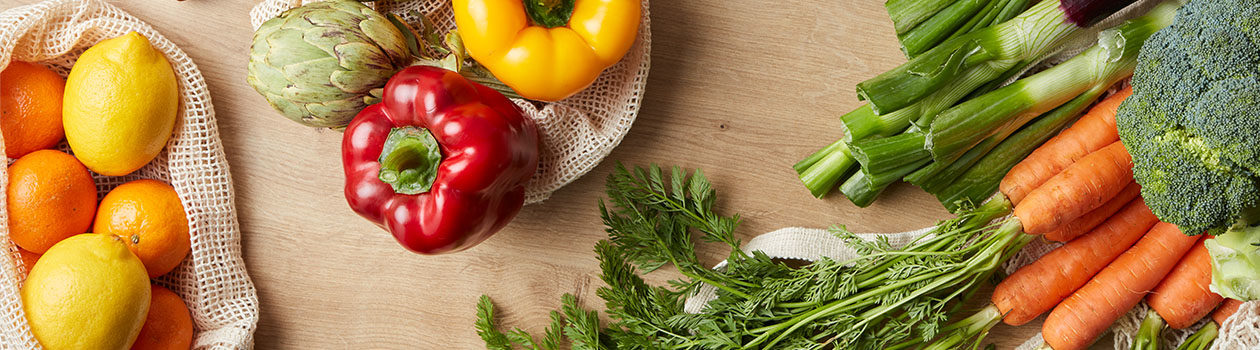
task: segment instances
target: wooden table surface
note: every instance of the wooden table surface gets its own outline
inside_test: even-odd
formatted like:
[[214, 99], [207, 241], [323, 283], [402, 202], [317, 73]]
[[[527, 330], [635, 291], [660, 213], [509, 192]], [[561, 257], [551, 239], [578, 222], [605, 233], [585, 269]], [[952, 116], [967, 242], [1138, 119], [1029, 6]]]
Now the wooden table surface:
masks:
[[[853, 85], [905, 61], [879, 0], [814, 0], [771, 2], [751, 0], [657, 0], [652, 3], [653, 48], [652, 68], [640, 114], [631, 132], [602, 165], [540, 204], [527, 206], [507, 228], [471, 251], [446, 256], [421, 256], [404, 251], [391, 236], [350, 211], [342, 196], [343, 179], [339, 155], [341, 133], [302, 127], [278, 115], [245, 82], [248, 47], [252, 37], [248, 13], [256, 0], [120, 0], [112, 2], [156, 27], [194, 58], [209, 83], [234, 180], [246, 262], [261, 301], [261, 318], [256, 335], [258, 349], [474, 349], [483, 347], [472, 326], [476, 299], [486, 293], [500, 306], [503, 324], [540, 332], [564, 292], [577, 294], [584, 305], [603, 310], [603, 302], [593, 293], [601, 284], [592, 246], [605, 237], [595, 206], [613, 162], [640, 165], [654, 163], [704, 169], [717, 188], [723, 213], [742, 213], [741, 239], [787, 226], [823, 227], [843, 223], [856, 232], [898, 232], [924, 227], [949, 216], [932, 197], [907, 184], [891, 187], [875, 205], [861, 210], [840, 197], [815, 200], [798, 181], [790, 166], [797, 160], [840, 137], [838, 116], [858, 106]], [[1001, 349], [1012, 349], [1040, 329], [1039, 322], [1016, 329], [1000, 325], [990, 338]], [[702, 248], [704, 259], [715, 264], [725, 252]], [[0, 9], [28, 3], [35, 0], [0, 0]], [[671, 272], [657, 272], [653, 280], [665, 280]]]

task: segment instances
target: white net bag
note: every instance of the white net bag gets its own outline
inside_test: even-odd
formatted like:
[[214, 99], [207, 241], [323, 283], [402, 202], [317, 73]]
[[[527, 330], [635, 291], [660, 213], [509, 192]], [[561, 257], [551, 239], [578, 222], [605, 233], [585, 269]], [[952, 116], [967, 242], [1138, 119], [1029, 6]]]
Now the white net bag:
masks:
[[[526, 203], [535, 203], [545, 200], [555, 191], [593, 169], [620, 143], [636, 118], [644, 92], [650, 65], [650, 21], [648, 0], [643, 0], [641, 21], [638, 38], [622, 60], [605, 70], [591, 86], [575, 95], [560, 101], [538, 105], [534, 102], [518, 99], [513, 100], [537, 125], [541, 140], [538, 171], [526, 186]], [[427, 17], [443, 33], [455, 28], [450, 0], [413, 0], [409, 1], [378, 1], [374, 7], [381, 12], [396, 14], [413, 25], [421, 20], [412, 16], [413, 11]], [[319, 0], [265, 0], [252, 9], [250, 15], [253, 28], [289, 9]]]
[[[207, 85], [199, 70], [186, 54], [150, 26], [112, 5], [100, 0], [50, 0], [41, 3], [9, 9], [0, 14], [0, 69], [13, 60], [40, 63], [65, 76], [79, 55], [95, 43], [134, 31], [144, 35], [168, 58], [179, 80], [180, 108], [174, 133], [162, 153], [148, 165], [133, 174], [119, 177], [94, 176], [100, 196], [119, 184], [138, 179], [157, 179], [173, 184], [186, 211], [191, 237], [191, 250], [188, 257], [173, 271], [154, 280], [176, 293], [186, 302], [194, 322], [194, 349], [251, 349], [259, 314], [255, 288], [246, 272], [240, 244], [241, 235], [234, 206], [234, 193]], [[24, 314], [19, 291], [27, 273], [9, 236], [7, 210], [0, 210], [0, 243], [10, 254], [0, 254], [0, 349], [36, 349], [41, 348], [32, 335]], [[0, 188], [7, 188], [7, 170], [0, 167]], [[0, 205], [6, 202], [5, 191], [0, 190]]]

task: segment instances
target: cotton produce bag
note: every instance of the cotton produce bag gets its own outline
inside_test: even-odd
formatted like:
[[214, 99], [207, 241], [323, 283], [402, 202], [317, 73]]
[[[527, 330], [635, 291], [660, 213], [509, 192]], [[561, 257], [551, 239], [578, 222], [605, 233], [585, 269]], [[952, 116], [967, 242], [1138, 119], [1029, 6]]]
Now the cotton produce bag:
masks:
[[[234, 193], [207, 85], [199, 70], [187, 55], [150, 26], [112, 5], [100, 0], [50, 0], [41, 3], [9, 9], [0, 14], [0, 69], [15, 60], [40, 63], [65, 76], [80, 53], [97, 42], [135, 31], [147, 37], [169, 60], [178, 78], [181, 102], [174, 133], [162, 153], [148, 165], [133, 174], [120, 177], [94, 176], [100, 197], [119, 184], [138, 179], [158, 179], [172, 184], [182, 201], [190, 227], [191, 249], [189, 256], [172, 272], [154, 281], [180, 295], [187, 305], [194, 321], [194, 349], [252, 349], [254, 331], [259, 317], [257, 296], [242, 259], [240, 232], [234, 207]], [[0, 254], [0, 349], [36, 349], [41, 348], [32, 335], [24, 314], [19, 291], [26, 272], [9, 237], [7, 210], [0, 210], [0, 242], [10, 254]], [[8, 175], [0, 167], [0, 188], [7, 188]], [[5, 191], [0, 190], [0, 206], [7, 202]]]
[[[536, 122], [540, 135], [540, 154], [538, 170], [526, 186], [526, 203], [535, 203], [545, 200], [555, 191], [587, 173], [596, 166], [620, 143], [636, 118], [644, 92], [650, 65], [650, 48], [651, 44], [649, 6], [648, 0], [642, 0], [642, 15], [638, 38], [622, 60], [605, 70], [590, 87], [567, 99], [550, 103], [542, 103], [513, 99], [526, 115]], [[368, 4], [385, 13], [393, 13], [412, 23], [421, 23], [416, 13], [425, 16], [435, 24], [440, 33], [444, 33], [455, 28], [450, 0], [412, 0], [408, 1], [380, 1]], [[255, 30], [264, 22], [288, 10], [316, 0], [265, 0], [252, 9], [250, 15], [252, 24]]]

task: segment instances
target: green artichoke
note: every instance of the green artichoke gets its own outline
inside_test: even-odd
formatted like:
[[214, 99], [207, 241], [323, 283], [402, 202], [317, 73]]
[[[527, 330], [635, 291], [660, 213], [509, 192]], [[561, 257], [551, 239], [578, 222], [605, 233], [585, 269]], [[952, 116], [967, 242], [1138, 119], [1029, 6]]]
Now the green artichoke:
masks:
[[315, 127], [341, 128], [345, 126], [366, 106], [379, 102], [380, 92], [390, 77], [413, 62], [407, 38], [387, 17], [356, 1], [332, 0], [313, 3], [287, 11], [261, 25], [254, 35], [250, 56], [247, 81], [276, 109], [287, 117], [304, 125]]

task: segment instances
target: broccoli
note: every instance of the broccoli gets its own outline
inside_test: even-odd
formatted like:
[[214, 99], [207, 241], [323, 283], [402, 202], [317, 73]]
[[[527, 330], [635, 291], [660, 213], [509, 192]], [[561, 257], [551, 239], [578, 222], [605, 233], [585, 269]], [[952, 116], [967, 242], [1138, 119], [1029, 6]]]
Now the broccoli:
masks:
[[1123, 103], [1117, 116], [1117, 125], [1122, 142], [1133, 157], [1135, 178], [1142, 186], [1142, 194], [1151, 210], [1163, 221], [1179, 225], [1186, 234], [1220, 233], [1257, 207], [1260, 202], [1260, 2], [1253, 0], [1194, 0], [1180, 9], [1172, 25], [1153, 35], [1142, 48], [1132, 82], [1134, 94]]

